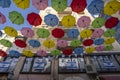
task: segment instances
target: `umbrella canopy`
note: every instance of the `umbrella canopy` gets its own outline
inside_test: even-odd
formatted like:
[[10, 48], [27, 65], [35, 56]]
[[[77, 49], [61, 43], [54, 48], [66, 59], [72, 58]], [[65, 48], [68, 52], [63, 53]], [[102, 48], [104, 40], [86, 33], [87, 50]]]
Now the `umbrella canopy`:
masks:
[[73, 11], [79, 13], [83, 11], [85, 10], [83, 9], [85, 9], [87, 5], [86, 0], [72, 0], [72, 2], [70, 6], [71, 6], [72, 10]]
[[104, 30], [102, 29], [95, 29], [92, 35], [92, 37], [97, 38], [101, 37], [104, 33]]
[[3, 8], [9, 8], [11, 4], [11, 0], [0, 0], [0, 6]]
[[34, 53], [28, 50], [23, 50], [22, 54], [25, 56], [29, 57], [33, 57], [34, 55]]
[[92, 27], [95, 28], [102, 28], [100, 27], [104, 26], [106, 20], [103, 18], [99, 17], [95, 19], [92, 23]]
[[107, 45], [106, 47], [105, 45], [105, 50], [108, 51], [112, 50], [113, 48], [113, 46], [111, 45]]
[[103, 0], [93, 0], [88, 7], [88, 11], [92, 14], [95, 15], [93, 14], [98, 14], [102, 12], [104, 8], [104, 4]]
[[55, 42], [52, 40], [45, 40], [43, 43], [44, 46], [48, 48], [53, 48], [55, 46]]
[[63, 29], [57, 28], [56, 28], [52, 30], [52, 35], [56, 38], [62, 38], [63, 37], [65, 33]]
[[48, 6], [48, 0], [32, 0], [32, 4], [35, 8], [39, 10], [43, 10], [47, 8]]
[[33, 13], [29, 13], [27, 16], [27, 21], [28, 21], [30, 25], [37, 26], [41, 25], [42, 21], [42, 19], [39, 14], [32, 12]]
[[91, 39], [87, 39], [83, 41], [83, 45], [86, 46], [91, 46], [92, 45], [94, 41]]
[[50, 53], [50, 55], [54, 56], [58, 56], [62, 54], [61, 53], [60, 50], [59, 50], [55, 49], [57, 50], [52, 50]]
[[62, 53], [67, 56], [73, 54], [73, 50], [70, 48], [64, 48], [66, 49], [62, 50]]
[[116, 0], [111, 0], [113, 1], [109, 1], [105, 6], [104, 9], [104, 13], [108, 15], [110, 15], [115, 14], [119, 9], [120, 11], [120, 2], [119, 2]]
[[7, 56], [7, 53], [4, 51], [0, 49], [0, 56], [5, 57]]
[[50, 34], [50, 33], [47, 29], [41, 28], [37, 29], [37, 32], [36, 33], [38, 37], [43, 38], [47, 38]]
[[28, 45], [22, 40], [18, 39], [14, 41], [15, 45], [21, 48], [24, 48]]
[[51, 2], [52, 8], [53, 8], [58, 12], [63, 12], [67, 7], [67, 0], [51, 0]]
[[34, 36], [34, 32], [31, 28], [25, 27], [24, 26], [21, 30], [22, 35], [26, 36], [24, 37], [32, 38]]
[[9, 19], [10, 19], [12, 23], [19, 25], [23, 24], [24, 22], [24, 18], [21, 13], [20, 13], [16, 11], [11, 11], [13, 12], [9, 12]]
[[69, 29], [67, 32], [67, 36], [70, 38], [78, 38], [79, 34], [80, 34], [78, 30], [79, 29]]
[[37, 48], [41, 46], [39, 45], [41, 45], [39, 41], [34, 39], [32, 39], [28, 41], [29, 45], [33, 47], [33, 48]]
[[85, 38], [87, 38], [91, 36], [93, 32], [92, 31], [91, 29], [85, 29], [81, 31], [80, 36], [80, 37]]
[[96, 51], [104, 51], [105, 50], [105, 46], [101, 45], [96, 47], [95, 46]]
[[89, 27], [90, 25], [91, 19], [87, 16], [83, 16], [79, 18], [77, 22], [77, 25], [81, 28]]
[[105, 31], [104, 34], [105, 37], [114, 37], [116, 33], [117, 32], [113, 29], [109, 29]]
[[4, 24], [6, 22], [6, 18], [0, 11], [0, 24]]
[[38, 50], [36, 54], [39, 56], [44, 57], [48, 55], [48, 53], [46, 53], [46, 51], [39, 49], [41, 50]]
[[66, 15], [68, 16], [64, 16], [61, 21], [62, 25], [66, 28], [70, 28], [74, 26], [76, 22], [75, 17], [74, 17], [70, 15]]
[[4, 29], [4, 32], [8, 35], [12, 37], [14, 37], [18, 36], [18, 34], [17, 30], [12, 27], [8, 26], [7, 25]]
[[95, 51], [95, 47], [91, 46], [85, 49], [86, 54], [87, 53], [93, 53]]
[[105, 25], [106, 28], [110, 28], [110, 29], [114, 27], [118, 24], [119, 20], [117, 19], [119, 18], [111, 17], [110, 18], [106, 20]]
[[104, 39], [102, 38], [98, 38], [94, 40], [94, 44], [96, 45], [100, 45], [104, 44]]
[[78, 55], [83, 54], [84, 50], [84, 48], [80, 47], [82, 48], [76, 48], [74, 49], [74, 53]]
[[106, 38], [105, 40], [105, 44], [111, 44], [115, 42], [115, 38]]
[[59, 20], [57, 16], [53, 14], [49, 14], [44, 17], [44, 21], [48, 26], [52, 26], [53, 27], [57, 25], [58, 25], [59, 21]]
[[29, 8], [30, 4], [30, 0], [13, 0], [13, 1], [16, 5], [18, 7], [22, 9], [24, 9]]
[[70, 46], [75, 47], [77, 47], [81, 45], [83, 43], [79, 40], [75, 39], [76, 40], [72, 40], [70, 43]]
[[64, 48], [68, 46], [68, 42], [65, 40], [58, 40], [57, 42], [57, 46], [63, 48]]
[[0, 42], [0, 44], [6, 47], [10, 47], [8, 48], [12, 47], [12, 43], [8, 40], [4, 39], [1, 39]]
[[1, 37], [3, 33], [2, 32], [1, 30], [0, 32], [0, 37]]
[[15, 50], [10, 50], [9, 52], [9, 56], [12, 57], [17, 57], [21, 56], [21, 53]]

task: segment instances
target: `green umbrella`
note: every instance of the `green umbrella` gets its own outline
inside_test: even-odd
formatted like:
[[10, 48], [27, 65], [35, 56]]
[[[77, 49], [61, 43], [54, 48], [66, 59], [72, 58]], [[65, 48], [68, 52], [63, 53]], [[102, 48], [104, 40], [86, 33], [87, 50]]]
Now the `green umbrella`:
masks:
[[92, 23], [92, 27], [94, 28], [98, 28], [102, 27], [105, 23], [105, 19], [103, 18], [98, 17], [98, 18], [95, 19]]
[[53, 7], [56, 11], [60, 12], [63, 12], [67, 7], [67, 0], [51, 0], [52, 5], [52, 9]]
[[4, 39], [1, 39], [0, 42], [0, 44], [5, 46], [6, 47], [10, 47], [8, 48], [12, 47], [12, 43], [8, 40]]
[[50, 55], [54, 56], [58, 56], [62, 53], [59, 52], [61, 51], [59, 50], [55, 49], [57, 50], [52, 50], [50, 53]]
[[9, 13], [9, 19], [10, 19], [12, 23], [19, 25], [23, 24], [24, 22], [24, 18], [20, 13], [16, 11], [13, 11]]
[[38, 37], [43, 38], [47, 38], [50, 34], [50, 33], [47, 29], [41, 28], [39, 28], [36, 33]]
[[74, 39], [76, 40], [72, 40], [70, 44], [70, 46], [75, 47], [76, 47], [80, 46], [82, 42], [80, 40]]
[[109, 51], [113, 49], [113, 46], [111, 45], [109, 45], [104, 48], [106, 49], [104, 50]]
[[116, 33], [114, 29], [109, 29], [105, 31], [104, 34], [105, 37], [111, 37], [115, 36], [115, 32]]

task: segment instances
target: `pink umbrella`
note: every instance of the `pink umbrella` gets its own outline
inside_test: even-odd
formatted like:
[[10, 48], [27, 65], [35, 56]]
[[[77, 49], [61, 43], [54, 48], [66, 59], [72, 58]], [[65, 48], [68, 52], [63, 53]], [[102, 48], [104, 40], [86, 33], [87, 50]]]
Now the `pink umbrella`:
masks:
[[65, 40], [61, 40], [57, 41], [57, 46], [63, 48], [67, 47], [68, 46], [68, 42]]
[[48, 0], [32, 0], [32, 3], [35, 8], [39, 10], [43, 10], [48, 7]]
[[38, 50], [36, 54], [39, 56], [44, 57], [48, 55], [48, 53], [46, 53], [46, 51], [39, 49], [41, 50]]
[[102, 29], [95, 29], [92, 35], [94, 38], [98, 38], [102, 36], [104, 34], [104, 30]]
[[95, 46], [96, 51], [104, 51], [105, 47], [106, 46], [101, 45], [96, 47]]
[[90, 25], [91, 19], [87, 16], [83, 16], [79, 18], [77, 22], [77, 25], [82, 28], [88, 27]]
[[34, 36], [34, 32], [31, 28], [25, 27], [24, 26], [21, 30], [22, 35], [26, 36], [24, 37], [29, 37], [30, 38]]
[[0, 24], [4, 24], [6, 22], [6, 18], [0, 11]]

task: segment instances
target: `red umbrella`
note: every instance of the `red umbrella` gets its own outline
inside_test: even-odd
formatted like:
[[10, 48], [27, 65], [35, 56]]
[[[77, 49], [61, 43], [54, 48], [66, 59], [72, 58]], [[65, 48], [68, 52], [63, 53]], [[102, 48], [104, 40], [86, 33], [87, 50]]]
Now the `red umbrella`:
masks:
[[19, 48], [24, 48], [28, 45], [22, 40], [19, 39], [15, 40], [15, 42], [14, 42], [16, 46], [21, 47]]
[[59, 28], [56, 28], [52, 30], [52, 35], [56, 38], [62, 38], [64, 35], [64, 30], [63, 30]]
[[42, 19], [39, 14], [33, 12], [27, 15], [27, 19], [29, 23], [30, 24], [36, 26], [40, 25], [42, 21]]
[[87, 39], [83, 41], [83, 45], [85, 46], [89, 46], [93, 44], [94, 41], [91, 39]]
[[66, 49], [62, 50], [63, 54], [67, 56], [72, 54], [73, 52], [74, 51], [70, 48], [64, 48]]
[[85, 10], [83, 9], [85, 9], [87, 5], [86, 0], [73, 0], [70, 6], [71, 6], [72, 10], [73, 11], [79, 13], [83, 11]]
[[7, 53], [4, 51], [0, 49], [0, 56], [5, 57], [7, 56]]
[[105, 23], [105, 27], [107, 28], [111, 28], [115, 27], [118, 23], [119, 22], [118, 18], [112, 17], [108, 19], [107, 19]]

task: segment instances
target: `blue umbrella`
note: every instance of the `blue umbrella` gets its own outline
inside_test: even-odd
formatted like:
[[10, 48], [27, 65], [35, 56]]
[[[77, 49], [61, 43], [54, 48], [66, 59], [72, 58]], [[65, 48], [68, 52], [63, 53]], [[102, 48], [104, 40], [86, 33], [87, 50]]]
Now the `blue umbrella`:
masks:
[[10, 7], [11, 1], [12, 0], [0, 0], [0, 5], [2, 8], [6, 8]]
[[120, 20], [118, 24], [117, 25], [117, 27], [116, 25], [114, 29], [117, 31], [119, 30], [120, 32]]
[[29, 45], [33, 47], [39, 47], [41, 45], [39, 41], [34, 39], [32, 39], [28, 41]]
[[52, 27], [56, 26], [59, 22], [59, 20], [57, 16], [52, 14], [49, 14], [44, 17], [44, 21], [48, 26], [52, 26]]
[[82, 48], [75, 48], [74, 51], [74, 53], [78, 55], [81, 54], [82, 55], [84, 51], [84, 49]]
[[79, 33], [78, 29], [71, 29], [67, 31], [67, 36], [70, 38], [77, 38], [80, 33]]
[[0, 31], [0, 35], [1, 37], [3, 33], [1, 32], [3, 31]]
[[12, 57], [18, 57], [22, 54], [21, 53], [15, 50], [10, 50], [9, 52], [9, 56]]
[[88, 7], [88, 11], [92, 14], [95, 15], [93, 14], [98, 14], [102, 12], [104, 8], [104, 2], [101, 0], [93, 0]]
[[95, 39], [94, 42], [95, 45], [100, 45], [104, 43], [104, 39], [102, 38], [97, 38], [99, 39]]

